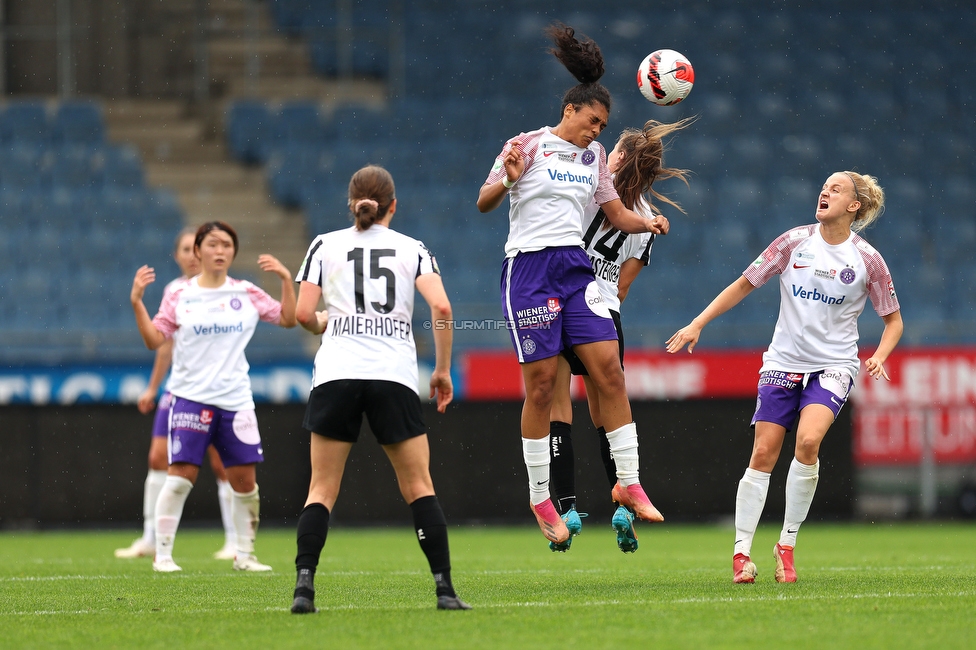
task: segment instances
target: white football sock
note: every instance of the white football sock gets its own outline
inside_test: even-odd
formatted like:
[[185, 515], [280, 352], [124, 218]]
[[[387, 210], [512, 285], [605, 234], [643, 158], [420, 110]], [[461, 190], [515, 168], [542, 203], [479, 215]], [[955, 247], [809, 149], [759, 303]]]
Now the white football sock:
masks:
[[736, 538], [734, 548], [734, 554], [743, 554], [750, 557], [753, 540], [763, 509], [769, 486], [770, 473], [762, 472], [748, 467], [738, 485], [736, 500], [735, 520]]
[[225, 534], [225, 546], [234, 547], [236, 543], [236, 535], [232, 511], [233, 491], [228, 481], [224, 481], [217, 479], [217, 491], [222, 523]]
[[522, 438], [523, 446], [523, 457], [527, 469], [529, 484], [530, 502], [536, 506], [550, 498], [550, 435], [537, 439]]
[[192, 482], [183, 477], [168, 475], [160, 491], [155, 509], [156, 517], [156, 561], [172, 557], [173, 546], [186, 500], [193, 486]]
[[236, 546], [238, 555], [248, 555], [253, 553], [255, 540], [259, 522], [260, 501], [258, 485], [250, 493], [239, 493], [234, 491], [232, 495], [232, 515], [236, 536]]
[[819, 478], [819, 459], [812, 465], [804, 465], [795, 458], [791, 463], [786, 482], [786, 504], [784, 522], [779, 542], [781, 546], [795, 547], [797, 533], [800, 526], [806, 518], [814, 496]]
[[632, 422], [612, 431], [608, 431], [606, 435], [610, 448], [611, 455], [615, 463], [618, 482], [625, 487], [639, 483], [639, 457], [636, 424]]
[[144, 525], [143, 540], [146, 544], [155, 545], [155, 509], [159, 494], [167, 476], [167, 470], [155, 470], [149, 469], [144, 485], [144, 496], [143, 511]]

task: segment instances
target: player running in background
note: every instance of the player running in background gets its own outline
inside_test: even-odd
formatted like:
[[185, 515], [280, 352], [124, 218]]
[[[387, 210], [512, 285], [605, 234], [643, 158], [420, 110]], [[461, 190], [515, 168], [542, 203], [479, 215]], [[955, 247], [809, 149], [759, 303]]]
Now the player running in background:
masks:
[[[148, 459], [149, 469], [144, 485], [144, 497], [143, 506], [144, 528], [143, 535], [128, 547], [115, 549], [115, 557], [122, 558], [151, 557], [155, 552], [155, 507], [159, 492], [166, 478], [168, 465], [167, 446], [169, 415], [172, 396], [167, 388], [156, 404], [160, 386], [170, 369], [173, 344], [171, 339], [164, 342], [156, 351], [149, 384], [137, 401], [138, 410], [146, 415], [156, 408]], [[233, 560], [235, 548], [235, 535], [231, 513], [232, 491], [219, 455], [211, 445], [208, 449], [208, 457], [217, 482], [217, 492], [225, 538], [224, 546], [213, 555], [215, 559]], [[164, 289], [163, 302], [177, 288], [183, 286], [199, 272], [199, 261], [194, 253], [196, 228], [187, 227], [180, 232], [175, 241], [174, 258], [181, 270], [182, 276], [170, 282]]]
[[[573, 416], [570, 389], [571, 374], [583, 376], [591, 419], [598, 432], [599, 449], [611, 488], [617, 483], [616, 470], [603, 424], [599, 395], [584, 365], [572, 350], [564, 350], [559, 359], [553, 401], [550, 414], [551, 469], [551, 489], [554, 503], [570, 530], [580, 531], [582, 523], [576, 510], [575, 459], [571, 428]], [[689, 118], [670, 124], [650, 120], [640, 129], [628, 128], [620, 135], [614, 148], [607, 156], [607, 165], [623, 205], [646, 217], [657, 217], [651, 199], [655, 198], [680, 210], [680, 206], [652, 188], [654, 181], [676, 178], [686, 182], [686, 170], [664, 167], [665, 138], [686, 127], [693, 119]], [[596, 203], [592, 201], [584, 212], [583, 242], [603, 298], [607, 305], [617, 332], [621, 366], [624, 358], [624, 340], [619, 306], [626, 297], [632, 282], [648, 263], [655, 234], [629, 235], [612, 226]], [[620, 504], [611, 519], [619, 548], [625, 552], [635, 552], [638, 546], [633, 511]], [[551, 541], [551, 550], [566, 550]]]
[[758, 571], [751, 559], [751, 548], [768, 490], [770, 474], [781, 452], [786, 432], [796, 423], [795, 454], [787, 476], [785, 518], [780, 538], [774, 548], [776, 582], [796, 582], [794, 551], [798, 529], [807, 516], [819, 478], [819, 445], [846, 401], [859, 370], [857, 320], [869, 298], [885, 325], [878, 348], [864, 363], [870, 377], [889, 379], [883, 365], [904, 332], [900, 308], [886, 263], [878, 251], [856, 233], [876, 221], [884, 205], [884, 194], [875, 177], [846, 171], [833, 173], [822, 186], [815, 215], [818, 223], [794, 228], [775, 239], [738, 279], [719, 294], [698, 317], [667, 340], [667, 351], [674, 354], [687, 344], [691, 353], [705, 325], [743, 300], [753, 289], [780, 275], [780, 310], [771, 343], [762, 358], [756, 411], [751, 422], [756, 434], [749, 465], [740, 481], [736, 498], [733, 582], [753, 584]]
[[156, 504], [156, 545], [153, 570], [168, 573], [182, 570], [172, 559], [173, 545], [187, 496], [194, 484], [208, 446], [212, 443], [221, 456], [233, 492], [231, 513], [236, 533], [235, 571], [270, 571], [272, 567], [259, 563], [252, 552], [259, 519], [259, 497], [255, 465], [264, 458], [244, 351], [260, 320], [284, 327], [294, 327], [296, 295], [289, 270], [270, 254], [258, 257], [260, 269], [280, 276], [282, 296], [281, 303], [250, 282], [230, 278], [227, 272], [238, 251], [238, 234], [226, 223], [214, 221], [203, 224], [196, 232], [194, 250], [200, 261], [201, 273], [173, 291], [162, 303], [156, 316], [151, 320], [142, 300], [146, 286], [156, 279], [153, 269], [145, 265], [136, 272], [130, 298], [140, 333], [148, 348], [157, 349], [168, 339], [174, 339], [173, 368], [168, 387], [173, 396], [169, 432], [169, 469]]
[[501, 302], [521, 368], [526, 391], [521, 420], [523, 454], [529, 481], [530, 506], [545, 537], [555, 544], [569, 548], [572, 535], [550, 499], [550, 447], [549, 422], [560, 351], [570, 347], [586, 366], [600, 399], [601, 412], [616, 465], [617, 481], [611, 498], [634, 509], [640, 518], [653, 522], [664, 519], [647, 497], [639, 482], [638, 440], [618, 355], [617, 333], [607, 305], [602, 299], [583, 246], [582, 220], [585, 207], [595, 200], [615, 227], [629, 233], [667, 233], [667, 224], [661, 218], [647, 219], [624, 206], [611, 180], [603, 147], [595, 140], [606, 126], [611, 106], [610, 92], [598, 82], [605, 69], [599, 47], [590, 39], [576, 39], [574, 29], [557, 23], [546, 29], [555, 46], [550, 50], [579, 82], [563, 96], [559, 125], [521, 134], [506, 141], [478, 195], [477, 205], [482, 214], [494, 210], [510, 195], [509, 228], [501, 279]]
[[[402, 496], [412, 512], [417, 539], [433, 573], [438, 609], [459, 610], [471, 608], [458, 597], [452, 584], [447, 525], [429, 473], [429, 446], [419, 398], [416, 348], [411, 325], [416, 290], [430, 305], [432, 323], [451, 324], [453, 313], [434, 258], [422, 243], [388, 228], [397, 208], [394, 181], [386, 169], [369, 165], [356, 172], [349, 183], [348, 198], [355, 225], [319, 236], [312, 242], [296, 280], [300, 282], [297, 316], [304, 329], [323, 337], [313, 367], [313, 384], [303, 425], [311, 432], [310, 453], [312, 473], [308, 495], [297, 526], [296, 583], [291, 610], [295, 614], [314, 613], [314, 576], [328, 532], [330, 516], [337, 499], [347, 457], [358, 438], [363, 415], [394, 468]], [[430, 381], [430, 397], [437, 396], [437, 410], [444, 413], [454, 394], [450, 371], [453, 331], [449, 326], [433, 328], [436, 362]], [[324, 299], [324, 310], [318, 311], [320, 299]]]

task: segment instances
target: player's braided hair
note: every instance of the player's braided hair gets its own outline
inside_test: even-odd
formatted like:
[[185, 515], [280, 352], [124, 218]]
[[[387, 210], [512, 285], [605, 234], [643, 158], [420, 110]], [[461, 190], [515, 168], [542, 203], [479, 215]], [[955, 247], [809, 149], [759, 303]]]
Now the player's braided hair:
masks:
[[364, 231], [371, 227], [374, 223], [386, 216], [395, 197], [395, 187], [393, 179], [389, 172], [382, 167], [374, 165], [367, 165], [356, 172], [351, 178], [348, 188], [348, 197], [349, 205], [357, 230]]
[[851, 179], [854, 184], [855, 195], [861, 204], [855, 215], [851, 228], [855, 231], [861, 231], [869, 226], [880, 217], [884, 210], [885, 194], [876, 177], [851, 171], [844, 172]]
[[564, 112], [567, 105], [571, 104], [578, 108], [598, 102], [610, 111], [612, 103], [610, 93], [599, 81], [605, 71], [603, 56], [599, 46], [592, 40], [586, 37], [577, 38], [573, 28], [562, 23], [557, 22], [546, 28], [545, 32], [552, 39], [554, 46], [547, 51], [558, 59], [577, 80], [579, 84], [568, 90], [563, 97], [560, 115]]

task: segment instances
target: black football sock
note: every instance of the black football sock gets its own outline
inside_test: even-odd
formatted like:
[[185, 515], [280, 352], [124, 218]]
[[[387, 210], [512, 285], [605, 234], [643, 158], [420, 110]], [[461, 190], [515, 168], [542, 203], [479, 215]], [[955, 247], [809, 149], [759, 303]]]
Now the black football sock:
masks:
[[451, 579], [450, 555], [446, 520], [436, 495], [419, 498], [409, 504], [412, 512], [417, 539], [423, 552], [427, 558], [435, 582], [436, 596], [456, 596]]
[[574, 454], [571, 432], [571, 424], [552, 420], [550, 424], [550, 486], [553, 502], [559, 514], [564, 514], [576, 506]]
[[604, 426], [597, 429], [600, 454], [604, 466], [608, 480], [612, 488], [617, 483], [616, 466], [611, 454], [609, 442], [606, 435], [606, 430]]
[[301, 596], [314, 600], [314, 576], [321, 553], [325, 543], [328, 531], [330, 512], [322, 503], [312, 503], [305, 507], [300, 515], [297, 530], [297, 551], [295, 563], [298, 575], [295, 592], [295, 597]]

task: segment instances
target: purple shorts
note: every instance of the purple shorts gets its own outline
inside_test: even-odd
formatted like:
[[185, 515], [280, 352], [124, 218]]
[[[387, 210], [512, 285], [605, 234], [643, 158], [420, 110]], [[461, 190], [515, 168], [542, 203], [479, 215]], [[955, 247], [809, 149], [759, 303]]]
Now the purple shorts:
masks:
[[768, 371], [761, 373], [758, 389], [757, 407], [751, 422], [753, 428], [758, 421], [763, 421], [781, 425], [790, 431], [801, 410], [811, 404], [820, 404], [829, 408], [836, 418], [846, 401], [853, 386], [853, 379], [845, 369], [831, 368], [806, 374], [780, 371]]
[[617, 340], [617, 333], [611, 315], [594, 278], [590, 261], [581, 247], [566, 246], [519, 254], [504, 261], [501, 280], [501, 298], [503, 311], [520, 363], [524, 363], [552, 357], [575, 345], [602, 341]]
[[168, 443], [169, 464], [181, 462], [201, 466], [208, 447], [211, 443], [216, 448], [225, 467], [263, 462], [263, 450], [254, 409], [234, 412], [224, 410], [174, 396], [170, 419], [170, 435]]
[[172, 394], [167, 391], [162, 395], [157, 403], [153, 424], [152, 433], [152, 437], [164, 437], [168, 436], [169, 428], [169, 417], [173, 399]]

